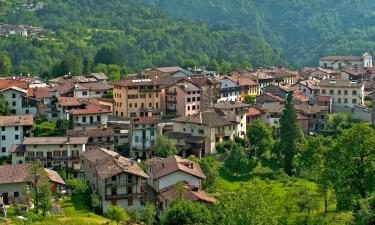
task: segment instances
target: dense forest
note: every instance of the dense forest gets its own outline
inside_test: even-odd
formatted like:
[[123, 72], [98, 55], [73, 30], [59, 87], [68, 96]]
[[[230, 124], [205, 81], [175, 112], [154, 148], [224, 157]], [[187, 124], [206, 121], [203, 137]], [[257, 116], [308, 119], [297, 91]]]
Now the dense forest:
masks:
[[0, 38], [0, 50], [12, 60], [12, 73], [30, 73], [48, 77], [61, 75], [69, 72], [76, 74], [98, 70], [114, 74], [117, 80], [122, 74], [148, 67], [157, 66], [184, 65], [188, 66], [201, 65], [217, 69], [222, 73], [240, 65], [257, 67], [283, 64], [295, 68], [307, 65], [315, 65], [319, 56], [330, 54], [359, 54], [365, 51], [372, 51], [375, 47], [375, 37], [374, 16], [375, 2], [370, 0], [340, 1], [276, 0], [263, 1], [257, 0], [193, 0], [189, 1], [167, 0], [107, 0], [43, 0], [44, 6], [41, 10], [30, 11], [17, 9], [17, 4], [29, 1], [20, 1], [0, 0], [0, 23], [24, 24], [46, 28], [45, 38], [24, 38], [12, 36]]

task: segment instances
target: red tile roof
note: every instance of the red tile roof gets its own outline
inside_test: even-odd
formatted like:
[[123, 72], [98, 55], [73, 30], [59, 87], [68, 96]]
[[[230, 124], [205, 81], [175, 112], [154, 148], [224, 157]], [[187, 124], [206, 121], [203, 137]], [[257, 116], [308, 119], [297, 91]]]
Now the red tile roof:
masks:
[[156, 117], [133, 117], [135, 118], [131, 118], [131, 124], [155, 124], [159, 122], [159, 119]]
[[15, 115], [13, 116], [0, 116], [0, 127], [15, 126], [32, 126], [33, 124], [33, 115]]
[[248, 109], [246, 113], [247, 116], [256, 116], [261, 115], [261, 112], [257, 109], [254, 107], [252, 107]]
[[[200, 201], [208, 203], [212, 203], [217, 202], [215, 198], [210, 196], [204, 192], [204, 191], [197, 187], [184, 183], [183, 182], [182, 186], [185, 190], [184, 195], [184, 200], [189, 201]], [[170, 186], [160, 191], [160, 197], [171, 202], [177, 198], [179, 194], [179, 193], [175, 186]]]
[[227, 76], [228, 78], [234, 82], [235, 82], [241, 86], [257, 86], [257, 83], [252, 80], [249, 78], [241, 76]]
[[107, 114], [112, 112], [105, 107], [100, 105], [93, 102], [90, 103], [87, 103], [83, 109], [72, 109], [67, 111], [69, 114], [74, 115], [80, 115], [97, 114]]
[[28, 83], [26, 81], [14, 80], [10, 78], [5, 78], [7, 79], [0, 79], [0, 90], [12, 87], [16, 87], [27, 90], [29, 87]]

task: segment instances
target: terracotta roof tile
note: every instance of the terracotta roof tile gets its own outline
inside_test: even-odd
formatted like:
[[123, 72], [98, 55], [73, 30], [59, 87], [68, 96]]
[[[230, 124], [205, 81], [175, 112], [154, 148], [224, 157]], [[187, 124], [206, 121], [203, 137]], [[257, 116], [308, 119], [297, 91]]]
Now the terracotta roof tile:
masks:
[[97, 128], [93, 129], [77, 130], [67, 130], [66, 135], [72, 137], [111, 137], [115, 135], [115, 133], [113, 129], [111, 128]]
[[65, 183], [63, 179], [61, 177], [56, 171], [45, 168], [46, 169], [44, 169], [47, 174], [48, 177], [50, 181], [63, 185], [65, 185]]
[[0, 184], [6, 184], [17, 183], [26, 182], [28, 178], [29, 174], [28, 173], [30, 166], [30, 164], [15, 164], [13, 165], [0, 165]]
[[261, 115], [261, 113], [257, 108], [253, 107], [252, 107], [248, 109], [246, 113], [247, 116], [257, 116]]
[[[184, 183], [183, 182], [182, 186], [185, 190], [184, 195], [184, 200], [189, 201], [200, 201], [208, 203], [212, 203], [217, 202], [215, 198], [210, 196], [204, 192], [204, 191], [197, 187]], [[170, 186], [160, 191], [160, 196], [164, 199], [168, 200], [170, 202], [174, 200], [178, 197], [178, 191], [177, 191], [175, 186]]]
[[25, 137], [24, 141], [23, 142], [24, 145], [53, 145], [72, 144], [87, 144], [88, 140], [88, 138], [86, 137]]
[[0, 90], [12, 87], [16, 87], [27, 90], [29, 87], [28, 83], [26, 81], [14, 80], [11, 78], [6, 78], [4, 79], [0, 79]]
[[15, 115], [13, 116], [0, 116], [0, 127], [15, 126], [32, 126], [33, 124], [33, 115]]
[[177, 122], [194, 123], [199, 124], [203, 124], [209, 127], [217, 127], [221, 126], [230, 125], [232, 124], [227, 118], [218, 114], [217, 112], [213, 111], [203, 111], [205, 112], [200, 112], [197, 114], [181, 117], [177, 117], [179, 118], [172, 119], [172, 121]]
[[326, 56], [319, 59], [322, 61], [362, 61], [362, 57], [360, 56]]

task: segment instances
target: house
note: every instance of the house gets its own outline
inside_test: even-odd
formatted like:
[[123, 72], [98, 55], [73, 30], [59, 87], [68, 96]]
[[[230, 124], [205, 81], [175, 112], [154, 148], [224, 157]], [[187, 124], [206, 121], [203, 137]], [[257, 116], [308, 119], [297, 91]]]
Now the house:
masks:
[[333, 109], [333, 98], [330, 96], [324, 96], [321, 95], [317, 96], [315, 104], [319, 106], [323, 106], [327, 107], [328, 113], [331, 114]]
[[176, 74], [180, 71], [184, 71], [181, 67], [175, 66], [171, 67], [167, 67], [153, 68], [142, 70], [140, 74], [142, 77], [143, 78], [149, 78], [166, 77], [170, 76], [173, 74], [178, 77], [181, 74]]
[[361, 81], [370, 79], [367, 76], [367, 70], [363, 68], [343, 68], [341, 71], [341, 79], [346, 80], [348, 80]]
[[308, 78], [310, 79], [303, 80], [298, 82], [291, 87], [294, 91], [299, 91], [299, 94], [303, 96], [307, 97], [310, 99], [310, 103], [313, 104], [315, 102], [316, 98], [319, 94], [319, 90], [318, 83], [320, 81], [313, 78]]
[[275, 82], [275, 78], [270, 75], [264, 71], [262, 70], [264, 69], [259, 69], [254, 72], [249, 74], [249, 78], [256, 82], [258, 85], [258, 94], [259, 94], [263, 93], [263, 89], [268, 86]]
[[333, 69], [340, 69], [346, 67], [372, 67], [372, 56], [368, 51], [361, 56], [327, 56], [319, 59], [319, 66], [324, 68]]
[[272, 93], [270, 94], [274, 95], [281, 97], [279, 98], [286, 99], [287, 95], [293, 91], [294, 90], [290, 87], [286, 85], [282, 84], [271, 84], [263, 89], [264, 93]]
[[36, 116], [37, 114], [37, 110], [39, 102], [37, 100], [27, 96], [28, 90], [24, 89], [14, 86], [3, 89], [0, 89], [0, 93], [2, 93], [7, 101], [10, 109], [13, 114], [19, 114], [17, 115], [26, 114], [30, 114]]
[[107, 83], [108, 79], [108, 77], [103, 73], [92, 73], [87, 76], [89, 78], [93, 78], [97, 80], [97, 82], [106, 83]]
[[236, 83], [240, 86], [240, 97], [239, 101], [244, 102], [246, 96], [251, 95], [256, 96], [259, 91], [258, 90], [258, 84], [254, 81], [247, 77], [243, 76], [227, 76], [227, 78]]
[[219, 81], [210, 77], [197, 76], [193, 77], [189, 77], [191, 78], [187, 80], [192, 83], [201, 89], [202, 91], [201, 100], [200, 98], [201, 105], [200, 110], [203, 111], [207, 110], [207, 109], [215, 103], [217, 103], [219, 97], [220, 83]]
[[136, 158], [149, 158], [154, 156], [154, 150], [155, 144], [158, 134], [158, 127], [159, 119], [156, 117], [136, 117], [130, 119], [129, 141], [130, 153], [131, 157]]
[[[81, 102], [83, 103], [81, 108], [75, 108], [66, 110], [67, 118], [70, 122], [71, 126], [75, 129], [92, 128], [102, 128], [107, 126], [108, 116], [112, 112], [106, 107], [101, 105], [94, 99], [87, 99]], [[77, 100], [80, 104], [79, 100]]]
[[327, 96], [331, 96], [333, 103], [333, 111], [338, 112], [342, 111], [344, 107], [352, 107], [355, 105], [364, 105], [364, 86], [365, 82], [361, 82], [342, 80], [331, 79], [329, 80], [321, 80], [318, 84], [320, 91], [320, 95]]
[[186, 80], [182, 80], [176, 84], [166, 89], [165, 97], [165, 101], [166, 105], [165, 108], [166, 114], [170, 114], [180, 116], [184, 116], [189, 115], [196, 114], [200, 111], [202, 90], [198, 87], [192, 83]]
[[108, 207], [112, 205], [116, 205], [126, 209], [133, 208], [138, 209], [144, 206], [146, 195], [143, 188], [146, 179], [150, 178], [141, 168], [137, 163], [130, 159], [124, 157], [115, 152], [99, 148], [85, 152], [82, 156], [82, 168], [84, 172], [84, 177], [88, 182], [93, 191], [97, 193], [101, 202], [102, 211], [105, 213], [108, 211]]
[[218, 80], [220, 83], [220, 88], [218, 93], [219, 95], [217, 102], [230, 101], [239, 101], [240, 97], [240, 85], [225, 77], [220, 77], [222, 78], [218, 78]]
[[263, 103], [260, 107], [261, 114], [260, 118], [264, 124], [265, 123], [267, 126], [272, 127], [279, 127], [279, 121], [283, 113], [284, 105], [283, 103], [279, 102], [273, 102], [271, 103]]
[[21, 144], [15, 144], [11, 146], [9, 151], [12, 156], [12, 164], [20, 164], [24, 163], [31, 162], [38, 160], [42, 162], [45, 168], [58, 168], [63, 167], [70, 168], [74, 169], [74, 178], [78, 177], [79, 172], [80, 168], [80, 164], [79, 159], [82, 153], [86, 152], [86, 145], [88, 142], [88, 137], [26, 137]]
[[195, 154], [198, 158], [216, 153], [216, 144], [225, 140], [233, 140], [237, 135], [242, 133], [238, 123], [230, 121], [222, 112], [212, 111], [202, 111], [197, 114], [172, 119], [173, 125], [173, 131], [166, 134], [175, 141], [176, 145], [183, 155]]
[[75, 84], [74, 87], [74, 97], [83, 98], [94, 98], [92, 97], [100, 98], [104, 95], [106, 94], [113, 89], [113, 85], [111, 85], [107, 83], [97, 82], [92, 82], [94, 83], [89, 83]]
[[280, 66], [276, 67], [275, 67], [265, 70], [264, 71], [272, 77], [274, 78], [274, 82], [281, 84], [288, 85], [292, 85], [297, 82], [298, 76], [298, 72], [296, 71], [292, 71], [284, 67]]
[[305, 131], [308, 132], [318, 133], [322, 131], [326, 128], [328, 116], [329, 115], [328, 106], [311, 105], [305, 104], [301, 104], [299, 105], [294, 105], [294, 107], [298, 113], [306, 118], [307, 118], [307, 123], [308, 123], [306, 128]]
[[102, 148], [113, 151], [116, 143], [115, 135], [116, 137], [116, 135], [113, 129], [105, 127], [106, 128], [95, 128], [91, 129], [75, 130], [67, 130], [66, 132], [66, 136], [71, 137], [86, 137], [88, 138], [88, 142], [86, 146], [86, 151], [98, 148]]
[[[16, 164], [14, 165], [0, 165], [0, 196], [3, 200], [6, 205], [13, 204], [22, 203], [27, 204], [27, 197], [25, 194], [25, 190], [30, 180], [29, 170], [30, 171], [31, 164]], [[57, 172], [45, 169], [46, 174], [51, 184], [52, 193], [55, 193], [63, 187], [66, 184]]]
[[33, 124], [33, 115], [16, 115], [14, 116], [0, 116], [0, 157], [6, 156], [10, 155], [9, 151], [12, 144], [21, 144], [25, 136], [29, 136], [29, 132]]
[[247, 125], [251, 124], [251, 122], [257, 119], [260, 119], [261, 113], [261, 111], [256, 107], [249, 107], [247, 111], [246, 112], [246, 123]]
[[157, 115], [161, 115], [162, 111], [161, 104], [161, 86], [160, 79], [155, 78], [145, 79], [141, 79], [132, 78], [128, 79], [122, 80], [115, 84], [113, 93], [114, 101], [114, 111], [115, 115], [126, 117], [140, 117]]
[[256, 97], [256, 103], [259, 104], [275, 102], [280, 102], [282, 103], [287, 101], [285, 99], [273, 94], [264, 92], [260, 95]]

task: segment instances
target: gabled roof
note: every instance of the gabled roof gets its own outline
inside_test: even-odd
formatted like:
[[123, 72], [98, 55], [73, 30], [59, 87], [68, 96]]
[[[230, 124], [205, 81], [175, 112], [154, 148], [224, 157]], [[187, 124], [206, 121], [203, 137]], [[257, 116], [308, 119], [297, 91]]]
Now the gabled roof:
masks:
[[248, 107], [251, 105], [244, 103], [243, 103], [236, 101], [225, 101], [223, 102], [222, 102], [214, 104], [213, 108], [216, 109], [232, 109]]
[[26, 81], [22, 81], [11, 78], [6, 78], [4, 79], [0, 79], [0, 90], [12, 87], [16, 87], [27, 90], [29, 87], [28, 83]]
[[321, 80], [318, 85], [321, 87], [342, 87], [355, 88], [359, 88], [363, 86], [364, 84], [364, 82], [354, 82], [346, 80], [336, 79], [330, 79], [328, 80]]
[[322, 61], [362, 61], [362, 56], [326, 56], [319, 59]]
[[44, 169], [51, 182], [56, 183], [63, 185], [65, 185], [65, 184], [64, 180], [61, 177], [56, 171], [45, 168], [46, 169]]
[[66, 135], [72, 137], [111, 137], [115, 135], [113, 128], [94, 128], [94, 129], [76, 130], [67, 130]]
[[197, 114], [187, 116], [179, 117], [171, 120], [174, 122], [179, 122], [192, 123], [201, 124], [205, 125], [209, 127], [217, 127], [222, 126], [229, 125], [233, 124], [227, 118], [218, 114], [217, 112], [213, 111], [203, 111], [205, 112], [200, 112]]
[[252, 107], [248, 109], [246, 113], [247, 116], [257, 116], [261, 115], [261, 113], [257, 108], [253, 107]]
[[91, 73], [90, 76], [94, 77], [99, 80], [106, 80], [109, 78], [103, 73]]
[[[182, 186], [184, 189], [183, 197], [185, 201], [197, 201], [209, 203], [213, 203], [217, 201], [215, 198], [210, 196], [207, 194], [201, 189], [197, 187], [195, 187], [189, 184], [183, 183], [182, 182]], [[172, 185], [161, 190], [159, 194], [162, 198], [167, 200], [171, 202], [177, 198], [179, 194], [179, 192], [176, 188], [176, 186]]]
[[95, 82], [89, 82], [91, 83], [86, 83], [76, 84], [74, 87], [75, 90], [83, 90], [100, 91], [109, 90], [113, 88], [113, 85], [107, 83]]
[[145, 161], [144, 163], [152, 168], [152, 172], [153, 176], [154, 179], [158, 179], [165, 176], [175, 172], [180, 171], [187, 173], [199, 178], [203, 179], [207, 178], [206, 177], [203, 173], [198, 163], [183, 158], [179, 156], [174, 155], [163, 159], [154, 160], [154, 159]]
[[107, 108], [93, 102], [90, 102], [86, 103], [84, 108], [81, 109], [81, 108], [67, 110], [67, 113], [73, 115], [81, 115], [98, 114], [106, 114], [111, 113], [111, 111], [107, 109]]
[[86, 152], [82, 154], [82, 157], [95, 164], [95, 169], [98, 175], [99, 179], [103, 180], [121, 173], [128, 173], [145, 178], [149, 178], [147, 174], [141, 169], [141, 167], [132, 160], [124, 157], [115, 152], [104, 149], [98, 148]]
[[88, 140], [88, 138], [86, 137], [25, 137], [24, 141], [23, 142], [24, 145], [54, 145], [73, 144], [87, 144]]
[[187, 80], [191, 82], [199, 87], [209, 85], [217, 84], [221, 83], [217, 80], [213, 78], [209, 77], [195, 76], [197, 77], [191, 77]]
[[33, 115], [15, 115], [13, 116], [0, 116], [0, 127], [19, 126], [32, 126], [33, 124]]
[[240, 85], [241, 86], [257, 86], [257, 83], [249, 78], [248, 77], [240, 76], [227, 76], [227, 78]]

